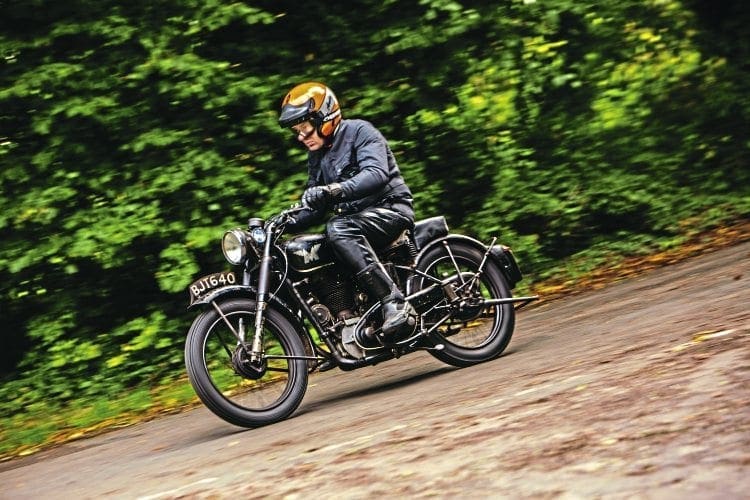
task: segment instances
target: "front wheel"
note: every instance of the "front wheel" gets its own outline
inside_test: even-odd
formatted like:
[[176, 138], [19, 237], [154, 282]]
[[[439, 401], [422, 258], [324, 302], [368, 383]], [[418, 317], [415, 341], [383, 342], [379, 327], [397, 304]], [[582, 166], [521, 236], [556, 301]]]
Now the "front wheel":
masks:
[[185, 359], [188, 377], [199, 398], [211, 411], [229, 423], [243, 427], [256, 427], [273, 423], [285, 419], [294, 412], [301, 402], [306, 391], [308, 381], [307, 362], [303, 359], [294, 358], [306, 356], [303, 343], [292, 325], [283, 315], [272, 308], [266, 309], [263, 337], [263, 355], [257, 359], [252, 359], [249, 352], [240, 345], [235, 334], [245, 332], [247, 345], [251, 345], [254, 332], [255, 302], [244, 298], [235, 298], [217, 304], [221, 315], [213, 308], [203, 311], [194, 321], [188, 333], [185, 348]]
[[487, 259], [482, 273], [478, 272], [485, 255], [477, 247], [454, 241], [428, 251], [420, 260], [417, 267], [424, 275], [419, 275], [412, 291], [423, 290], [440, 282], [445, 284], [441, 287], [436, 287], [437, 298], [422, 315], [425, 327], [432, 330], [430, 337], [434, 344], [443, 344], [443, 349], [429, 352], [438, 359], [453, 366], [464, 367], [495, 358], [503, 352], [511, 340], [515, 323], [515, 311], [512, 303], [486, 305], [486, 300], [512, 297], [510, 290], [502, 271], [492, 260]]

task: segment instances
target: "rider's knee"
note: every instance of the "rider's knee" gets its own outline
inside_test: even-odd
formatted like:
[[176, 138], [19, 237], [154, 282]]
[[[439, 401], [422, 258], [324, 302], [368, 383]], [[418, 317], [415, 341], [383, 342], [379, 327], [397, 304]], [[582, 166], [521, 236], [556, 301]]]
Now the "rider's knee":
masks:
[[346, 245], [350, 239], [352, 227], [350, 223], [348, 223], [345, 217], [334, 217], [326, 223], [326, 234], [329, 244], [335, 246]]

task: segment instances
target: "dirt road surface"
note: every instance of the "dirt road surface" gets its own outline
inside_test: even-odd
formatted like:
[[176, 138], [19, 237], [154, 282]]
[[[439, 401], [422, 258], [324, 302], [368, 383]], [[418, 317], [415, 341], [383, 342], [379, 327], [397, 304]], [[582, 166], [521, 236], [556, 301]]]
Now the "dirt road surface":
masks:
[[514, 339], [504, 357], [466, 370], [448, 367], [422, 353], [350, 373], [334, 371], [314, 375], [303, 405], [291, 419], [268, 427], [246, 431], [226, 424], [202, 407], [54, 448], [29, 457], [0, 464], [0, 499], [129, 498], [442, 498], [469, 496], [476, 498], [579, 498], [732, 499], [749, 498], [750, 484], [750, 243], [744, 243], [588, 292], [541, 304], [519, 312]]

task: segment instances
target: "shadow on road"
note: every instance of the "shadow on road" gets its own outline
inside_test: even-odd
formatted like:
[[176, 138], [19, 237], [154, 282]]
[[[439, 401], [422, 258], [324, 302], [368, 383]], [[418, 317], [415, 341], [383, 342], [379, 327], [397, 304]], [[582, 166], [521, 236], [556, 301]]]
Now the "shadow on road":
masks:
[[[304, 407], [298, 414], [306, 413], [319, 407], [334, 403], [358, 398], [390, 391], [397, 388], [407, 386], [413, 384], [457, 370], [457, 368], [449, 366], [443, 366], [427, 372], [412, 375], [393, 379], [382, 383], [365, 387], [357, 387], [350, 390], [345, 390], [338, 393], [325, 396], [312, 402]], [[356, 374], [342, 374], [342, 375], [356, 377]]]

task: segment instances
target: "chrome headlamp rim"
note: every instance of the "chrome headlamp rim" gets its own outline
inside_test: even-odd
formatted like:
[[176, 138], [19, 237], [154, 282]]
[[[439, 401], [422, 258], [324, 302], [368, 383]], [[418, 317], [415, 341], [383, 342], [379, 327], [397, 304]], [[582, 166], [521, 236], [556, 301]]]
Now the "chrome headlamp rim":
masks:
[[239, 265], [243, 263], [247, 256], [247, 249], [248, 235], [242, 228], [236, 228], [225, 232], [222, 238], [222, 251], [226, 260], [233, 265]]

